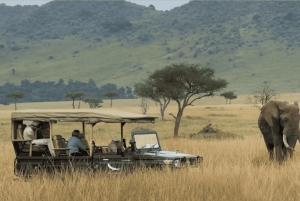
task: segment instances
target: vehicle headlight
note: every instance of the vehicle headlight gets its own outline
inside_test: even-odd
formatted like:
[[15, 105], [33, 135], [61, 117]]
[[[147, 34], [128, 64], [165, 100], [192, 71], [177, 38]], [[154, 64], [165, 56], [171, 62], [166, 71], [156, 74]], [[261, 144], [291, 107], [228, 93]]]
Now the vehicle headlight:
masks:
[[178, 160], [174, 160], [174, 167], [180, 167], [180, 160], [176, 159]]

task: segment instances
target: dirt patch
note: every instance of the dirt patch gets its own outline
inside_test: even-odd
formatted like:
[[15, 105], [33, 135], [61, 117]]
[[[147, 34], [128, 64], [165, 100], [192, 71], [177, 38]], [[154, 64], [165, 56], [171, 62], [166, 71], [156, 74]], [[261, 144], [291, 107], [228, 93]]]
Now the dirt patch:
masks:
[[195, 139], [216, 139], [220, 140], [225, 139], [243, 139], [243, 136], [240, 136], [240, 135], [228, 132], [225, 132], [221, 130], [213, 128], [210, 123], [207, 126], [203, 127], [203, 129], [197, 133], [195, 134], [190, 134], [190, 138]]

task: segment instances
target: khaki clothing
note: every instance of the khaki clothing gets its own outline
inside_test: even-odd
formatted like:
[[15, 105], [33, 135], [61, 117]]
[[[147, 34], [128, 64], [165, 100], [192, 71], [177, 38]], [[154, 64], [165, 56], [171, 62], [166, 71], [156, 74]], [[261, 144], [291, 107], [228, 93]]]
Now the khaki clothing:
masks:
[[23, 134], [24, 141], [25, 140], [31, 140], [33, 139], [29, 136], [34, 136], [34, 130], [29, 126], [28, 126], [24, 129]]
[[117, 149], [118, 147], [117, 146], [117, 142], [113, 141], [108, 145], [108, 153], [117, 153]]
[[117, 149], [120, 148], [122, 148], [122, 152], [123, 151], [125, 150], [123, 146], [122, 147], [122, 142], [120, 141], [111, 141], [111, 142], [108, 146], [108, 153], [117, 153]]

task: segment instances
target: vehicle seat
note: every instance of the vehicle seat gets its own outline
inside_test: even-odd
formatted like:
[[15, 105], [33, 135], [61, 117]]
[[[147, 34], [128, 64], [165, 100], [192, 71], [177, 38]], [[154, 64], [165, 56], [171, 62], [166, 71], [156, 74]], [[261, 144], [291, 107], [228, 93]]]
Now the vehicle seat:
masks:
[[[46, 152], [48, 148], [46, 145], [32, 145], [32, 155], [38, 155], [38, 156]], [[29, 154], [30, 150], [30, 145], [28, 143], [24, 142], [18, 142], [19, 150], [24, 153], [24, 152], [28, 154]], [[18, 140], [22, 140], [24, 139], [23, 136], [24, 129], [25, 129], [27, 125], [25, 124], [19, 124], [17, 130], [17, 136]]]
[[89, 147], [88, 141], [84, 138], [84, 134], [82, 133], [80, 133], [78, 137], [78, 140], [79, 138], [81, 142], [86, 148], [90, 148]]
[[108, 153], [108, 148], [106, 147], [102, 147], [102, 153]]
[[41, 124], [41, 128], [40, 128], [36, 130], [37, 132], [37, 139], [48, 138], [50, 138], [50, 126], [49, 122], [44, 122]]
[[[67, 144], [63, 137], [60, 135], [54, 135], [53, 138], [53, 142], [52, 140], [56, 156], [63, 155], [67, 155], [66, 150], [67, 152], [66, 146], [67, 148]], [[55, 150], [55, 149], [59, 149], [57, 150]]]

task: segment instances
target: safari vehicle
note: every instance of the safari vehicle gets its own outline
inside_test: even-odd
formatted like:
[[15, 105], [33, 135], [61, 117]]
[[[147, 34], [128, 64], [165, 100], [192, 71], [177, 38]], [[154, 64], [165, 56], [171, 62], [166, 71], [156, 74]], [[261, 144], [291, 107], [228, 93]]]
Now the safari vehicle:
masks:
[[[202, 157], [170, 151], [162, 151], [157, 132], [152, 130], [132, 131], [131, 138], [127, 144], [123, 134], [123, 128], [126, 123], [154, 123], [156, 118], [152, 116], [136, 114], [127, 112], [119, 111], [97, 109], [93, 110], [86, 109], [74, 110], [65, 110], [21, 110], [12, 112], [11, 117], [12, 144], [15, 152], [14, 169], [16, 175], [35, 170], [49, 170], [70, 167], [70, 166], [88, 168], [95, 170], [100, 169], [105, 169], [117, 171], [124, 167], [128, 167], [132, 168], [140, 166], [165, 166], [180, 167], [184, 165], [195, 166], [202, 162]], [[94, 133], [93, 128], [96, 124], [101, 123], [116, 123], [120, 124], [120, 137], [124, 147], [118, 147], [117, 153], [107, 153], [107, 145], [100, 145], [101, 143], [94, 141]], [[82, 128], [82, 133], [79, 138], [84, 145], [89, 148], [89, 156], [71, 156], [66, 145], [67, 141], [61, 136], [57, 125], [67, 123], [65, 122], [77, 124]], [[33, 144], [31, 140], [23, 140], [23, 133], [25, 126], [25, 122], [38, 121], [49, 126], [49, 135], [42, 138], [50, 138], [51, 145], [55, 153], [52, 156], [46, 146]], [[90, 129], [86, 128], [90, 125]]]

